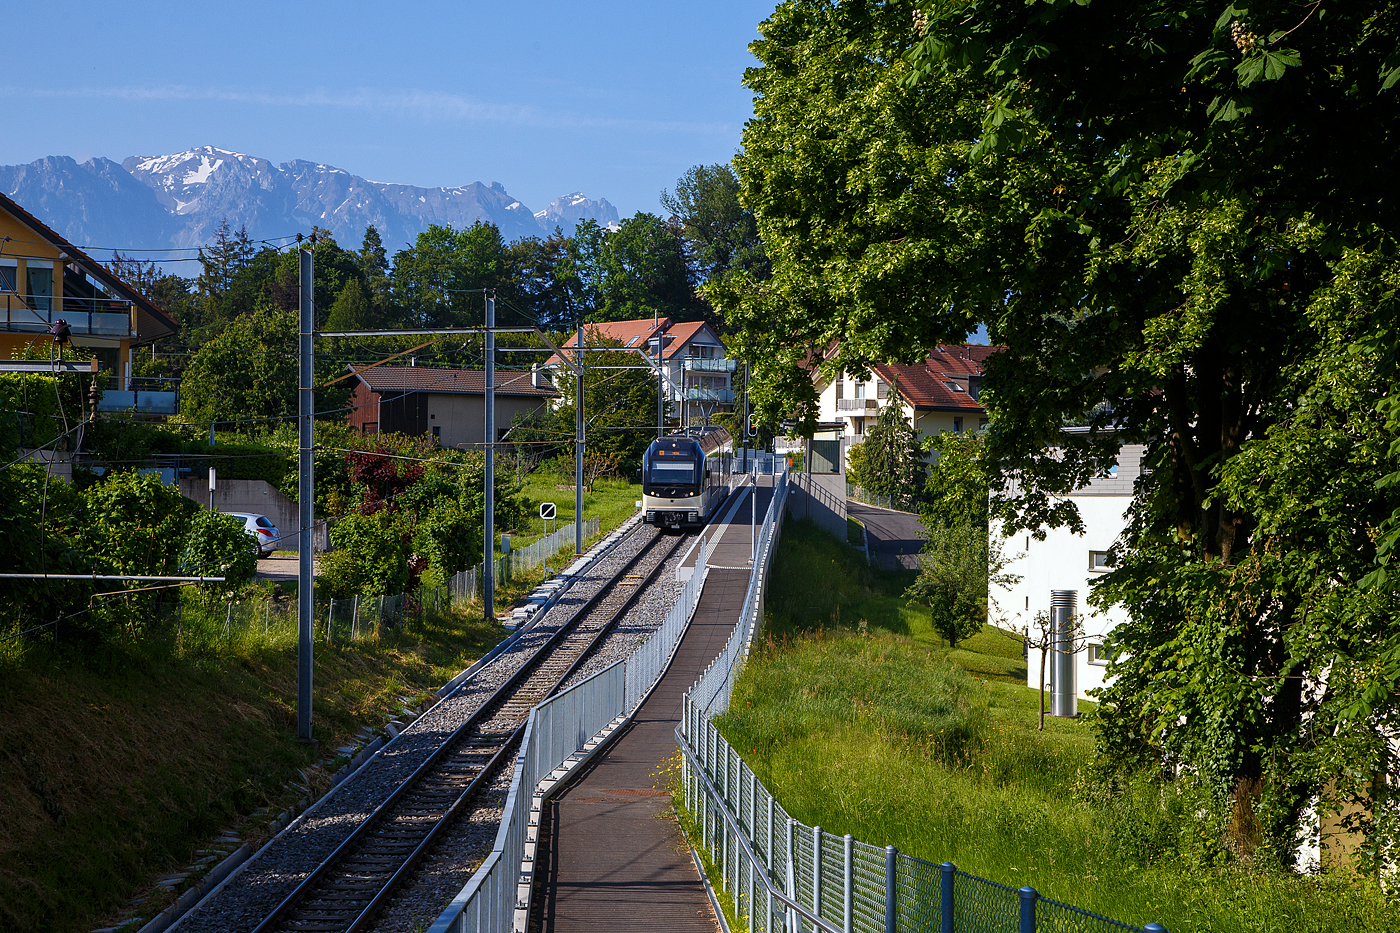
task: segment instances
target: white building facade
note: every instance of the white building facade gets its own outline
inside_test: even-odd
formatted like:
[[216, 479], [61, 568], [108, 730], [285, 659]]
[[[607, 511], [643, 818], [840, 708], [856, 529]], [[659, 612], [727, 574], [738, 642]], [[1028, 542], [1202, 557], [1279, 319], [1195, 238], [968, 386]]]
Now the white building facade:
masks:
[[[1005, 556], [1012, 558], [1005, 572], [1021, 577], [1016, 584], [988, 588], [992, 621], [1019, 629], [1025, 628], [1034, 640], [1038, 633], [1037, 614], [1050, 615], [1052, 591], [1072, 591], [1075, 595], [1075, 608], [1081, 631], [1075, 643], [1073, 692], [1077, 699], [1092, 699], [1087, 692], [1105, 685], [1106, 660], [1103, 654], [1104, 639], [1116, 625], [1129, 621], [1126, 610], [1118, 606], [1096, 611], [1087, 603], [1093, 583], [1108, 571], [1107, 554], [1124, 530], [1135, 481], [1140, 474], [1144, 446], [1124, 445], [1115, 468], [1069, 496], [1078, 509], [1085, 529], [1081, 536], [1065, 528], [1045, 529], [1044, 541], [1025, 531], [1009, 538], [1003, 537], [996, 522], [989, 533], [1000, 538]], [[1032, 646], [1027, 657], [1027, 685], [1034, 689], [1040, 685], [1041, 652]], [[1051, 690], [1051, 659], [1046, 659], [1044, 688]]]

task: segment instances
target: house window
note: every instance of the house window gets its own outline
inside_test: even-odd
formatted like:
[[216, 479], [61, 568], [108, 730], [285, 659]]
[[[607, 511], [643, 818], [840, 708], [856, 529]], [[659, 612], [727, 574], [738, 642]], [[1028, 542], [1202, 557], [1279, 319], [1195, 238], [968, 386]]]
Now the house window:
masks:
[[640, 335], [631, 337], [626, 343], [624, 347], [633, 347], [637, 342], [640, 338]]
[[1106, 571], [1110, 569], [1108, 562], [1109, 551], [1095, 551], [1091, 550], [1089, 553], [1089, 571]]
[[9, 260], [8, 262], [0, 261], [0, 291], [13, 292], [17, 291], [17, 263], [13, 260]]
[[839, 401], [844, 398], [844, 382], [842, 378], [838, 377], [835, 383], [835, 399]]
[[888, 398], [888, 391], [889, 387], [887, 383], [877, 380], [876, 384], [877, 390], [877, 399], [882, 400]]
[[431, 430], [433, 438], [440, 438], [440, 426], [433, 426]]
[[951, 382], [946, 382], [945, 384], [948, 389], [954, 392], [965, 392], [966, 390], [962, 386], [957, 383]]
[[1115, 478], [1118, 474], [1118, 464], [1114, 463], [1105, 469], [1101, 475], [1101, 478]]
[[1108, 658], [1101, 644], [1089, 643], [1087, 646], [1087, 663], [1098, 666], [1106, 666], [1108, 662]]
[[953, 418], [953, 430], [957, 433], [961, 433], [963, 429], [963, 419], [960, 415]]
[[855, 399], [866, 399], [866, 383], [860, 382], [855, 384]]

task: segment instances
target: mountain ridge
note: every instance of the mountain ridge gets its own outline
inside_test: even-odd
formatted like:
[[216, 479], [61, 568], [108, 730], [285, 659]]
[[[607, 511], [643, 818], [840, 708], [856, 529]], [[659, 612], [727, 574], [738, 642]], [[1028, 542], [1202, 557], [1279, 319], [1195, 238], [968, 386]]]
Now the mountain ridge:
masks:
[[463, 228], [480, 221], [496, 223], [506, 241], [551, 234], [557, 225], [567, 235], [585, 218], [609, 227], [618, 224], [617, 210], [605, 199], [588, 199], [579, 191], [559, 197], [542, 211], [533, 212], [497, 182], [431, 187], [372, 181], [327, 164], [295, 159], [276, 165], [264, 158], [204, 145], [184, 152], [150, 156], [129, 156], [120, 163], [98, 156], [81, 163], [68, 156], [49, 156], [27, 164], [0, 166], [0, 189], [73, 243], [119, 249], [201, 246], [209, 242], [224, 219], [235, 229], [245, 227], [252, 240], [285, 237], [315, 225], [328, 229], [346, 248], [357, 248], [368, 225], [374, 224], [391, 252], [410, 244], [430, 223]]

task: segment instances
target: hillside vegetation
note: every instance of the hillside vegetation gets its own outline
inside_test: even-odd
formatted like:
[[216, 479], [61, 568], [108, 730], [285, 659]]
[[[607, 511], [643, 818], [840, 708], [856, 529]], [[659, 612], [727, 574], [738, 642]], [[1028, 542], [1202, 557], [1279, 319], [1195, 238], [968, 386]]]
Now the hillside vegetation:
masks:
[[1036, 694], [1027, 688], [1019, 643], [990, 626], [952, 652], [927, 627], [927, 613], [900, 596], [910, 574], [870, 571], [855, 550], [806, 522], [788, 522], [779, 545], [767, 605], [766, 635], [743, 672], [719, 728], [792, 815], [807, 823], [936, 862], [952, 861], [962, 870], [1015, 887], [1031, 885], [1044, 895], [1138, 925], [1158, 921], [1175, 933], [1186, 931], [1323, 931], [1396, 928], [1400, 910], [1387, 902], [1374, 879], [1343, 875], [1301, 876], [1269, 867], [1259, 858], [1248, 868], [1233, 859], [1222, 840], [1225, 811], [1189, 779], [1166, 785], [1150, 776], [1106, 778], [1093, 768], [1092, 703], [1079, 721], [1048, 719], [1045, 732], [1036, 731]]

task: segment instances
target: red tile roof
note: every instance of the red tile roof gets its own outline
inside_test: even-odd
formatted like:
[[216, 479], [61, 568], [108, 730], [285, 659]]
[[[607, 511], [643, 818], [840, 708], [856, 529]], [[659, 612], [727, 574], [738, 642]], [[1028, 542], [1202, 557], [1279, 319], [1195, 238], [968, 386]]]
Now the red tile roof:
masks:
[[883, 380], [895, 386], [906, 402], [917, 409], [956, 411], [983, 411], [971, 394], [980, 382], [983, 360], [1002, 349], [996, 346], [964, 345], [939, 345], [922, 364], [876, 364], [873, 368]]
[[[485, 395], [485, 370], [454, 370], [430, 367], [378, 366], [358, 374], [358, 378], [366, 384], [371, 391], [378, 393], [426, 392], [431, 393]], [[537, 387], [532, 384], [532, 371], [495, 370], [495, 391], [497, 395], [512, 396], [556, 397], [558, 393], [552, 386]]]
[[[614, 342], [625, 348], [643, 347], [659, 330], [669, 338], [663, 350], [663, 359], [672, 359], [706, 326], [704, 322], [690, 322], [674, 323], [667, 317], [662, 317], [658, 322], [653, 319], [641, 319], [622, 321], [587, 323], [583, 328], [590, 345], [596, 342]], [[575, 332], [563, 345], [567, 348], [576, 346], [578, 336]], [[559, 362], [558, 356], [554, 355], [544, 364], [548, 366]]]

